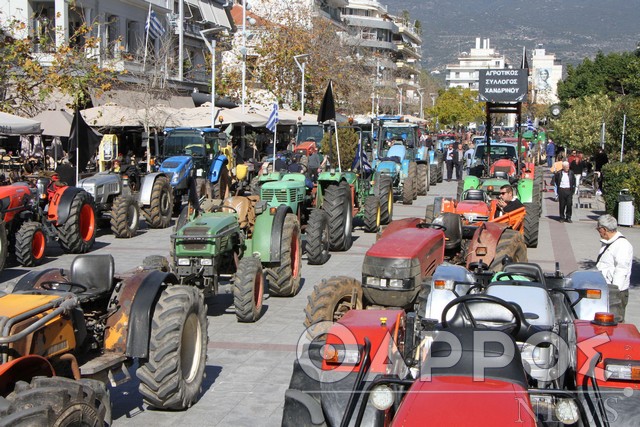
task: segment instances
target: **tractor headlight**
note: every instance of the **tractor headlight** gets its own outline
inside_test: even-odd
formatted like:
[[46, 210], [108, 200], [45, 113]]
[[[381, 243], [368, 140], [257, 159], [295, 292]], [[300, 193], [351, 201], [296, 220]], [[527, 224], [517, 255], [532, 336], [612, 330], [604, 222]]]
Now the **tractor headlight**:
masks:
[[555, 410], [555, 414], [559, 421], [565, 424], [573, 424], [579, 421], [579, 413], [577, 405], [572, 399], [561, 399], [556, 403]]
[[181, 175], [177, 173], [173, 173], [171, 179], [171, 184], [177, 184], [179, 180], [180, 176]]
[[389, 386], [385, 385], [380, 385], [375, 387], [372, 391], [370, 395], [370, 401], [375, 408], [379, 410], [384, 411], [388, 409], [393, 405], [394, 401], [394, 392]]
[[640, 361], [624, 360], [605, 360], [605, 376], [607, 380], [640, 381]]
[[83, 187], [83, 189], [95, 198], [96, 192], [96, 188], [95, 184], [85, 184], [81, 186]]
[[203, 258], [200, 260], [200, 264], [203, 266], [212, 266], [213, 264], [213, 260], [210, 258]]
[[373, 277], [369, 276], [370, 277], [366, 277], [366, 284], [368, 285], [375, 286], [379, 287], [381, 284], [381, 279], [377, 277]]
[[403, 280], [401, 279], [389, 279], [388, 282], [388, 286], [392, 288], [402, 288], [403, 286]]
[[191, 263], [190, 259], [188, 258], [178, 258], [178, 265], [181, 266], [189, 266]]

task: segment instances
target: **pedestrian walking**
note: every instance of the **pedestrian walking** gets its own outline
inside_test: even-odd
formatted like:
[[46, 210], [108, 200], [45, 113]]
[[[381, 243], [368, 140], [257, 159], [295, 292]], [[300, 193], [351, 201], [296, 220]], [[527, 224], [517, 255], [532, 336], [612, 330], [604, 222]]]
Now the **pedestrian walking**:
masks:
[[576, 196], [579, 193], [579, 189], [582, 176], [585, 169], [584, 167], [585, 165], [582, 159], [582, 153], [577, 153], [572, 161], [570, 161], [570, 170], [574, 173], [576, 180], [576, 187], [575, 192]]
[[474, 152], [474, 148], [473, 144], [470, 144], [468, 148], [465, 152], [464, 154], [465, 160], [465, 168], [467, 175], [469, 175], [473, 157]]
[[599, 148], [597, 153], [593, 157], [593, 161], [595, 166], [595, 170], [598, 181], [598, 187], [595, 194], [600, 195], [602, 192], [602, 182], [603, 184], [602, 167], [608, 163], [608, 157], [603, 148]]
[[569, 168], [569, 162], [565, 161], [562, 165], [562, 170], [554, 174], [554, 183], [557, 188], [559, 207], [560, 222], [564, 222], [571, 223], [573, 196], [575, 189], [576, 179], [575, 181], [575, 176]]
[[455, 151], [452, 144], [449, 144], [446, 150], [445, 155], [445, 161], [447, 168], [447, 182], [450, 182], [452, 178], [453, 170], [454, 157]]
[[462, 180], [463, 168], [465, 163], [464, 158], [464, 149], [462, 145], [463, 144], [458, 144], [458, 147], [454, 155], [454, 166], [456, 170], [456, 179], [458, 180]]
[[[562, 170], [563, 158], [561, 154], [558, 154], [556, 160], [550, 169], [551, 173], [555, 175], [555, 173]], [[554, 198], [553, 200], [557, 202], [558, 200], [558, 194], [557, 187], [554, 182], [554, 178], [552, 177], [551, 181], [551, 185], [553, 185], [554, 189]]]
[[550, 167], [552, 166], [556, 152], [556, 148], [554, 143], [552, 139], [549, 139], [546, 149], [547, 161], [547, 166]]
[[[610, 309], [616, 316], [617, 322], [624, 322], [626, 308], [628, 301], [630, 280], [633, 258], [633, 247], [627, 238], [616, 229], [618, 225], [616, 219], [608, 213], [599, 217], [596, 228], [600, 235], [601, 246], [597, 257], [596, 268], [601, 271], [609, 287], [610, 295], [609, 294]], [[619, 298], [616, 297], [619, 292]]]

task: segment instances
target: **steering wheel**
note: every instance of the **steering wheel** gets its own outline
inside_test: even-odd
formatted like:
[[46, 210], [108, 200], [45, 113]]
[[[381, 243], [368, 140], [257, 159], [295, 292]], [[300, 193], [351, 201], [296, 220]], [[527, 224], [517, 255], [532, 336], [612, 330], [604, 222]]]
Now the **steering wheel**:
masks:
[[507, 278], [510, 282], [511, 281], [517, 282], [522, 280], [518, 277], [524, 277], [530, 279], [535, 282], [539, 282], [539, 278], [535, 275], [531, 273], [527, 272], [519, 272], [514, 271], [510, 272], [501, 272], [496, 275], [492, 281], [493, 282], [497, 282], [502, 281], [503, 278]]
[[478, 328], [478, 322], [470, 309], [469, 304], [473, 302], [483, 302], [497, 305], [507, 310], [513, 315], [514, 319], [512, 322], [506, 322], [503, 326], [487, 327], [487, 329], [495, 330], [507, 333], [515, 337], [520, 329], [523, 321], [522, 316], [514, 305], [494, 296], [483, 294], [472, 294], [462, 296], [451, 301], [446, 305], [442, 313], [441, 320], [442, 328], [449, 328], [449, 323], [447, 320], [447, 315], [451, 308], [460, 305], [466, 315], [474, 328]]
[[474, 271], [479, 269], [485, 271], [489, 269], [489, 265], [481, 261], [476, 261], [478, 262], [471, 262], [468, 269], [471, 271]]
[[[87, 286], [78, 283], [70, 282], [48, 281], [40, 283], [40, 287], [45, 290], [57, 292], [64, 292], [83, 293], [88, 290]], [[73, 290], [75, 289], [79, 290], [79, 292]]]
[[239, 213], [238, 212], [234, 207], [223, 205], [218, 205], [211, 208], [211, 212], [215, 212], [220, 211], [223, 209], [228, 209], [235, 213]]
[[428, 223], [424, 222], [417, 224], [418, 229], [419, 228], [431, 228], [439, 230], [442, 230], [443, 232], [447, 230], [446, 226], [445, 226], [441, 224], [433, 223]]

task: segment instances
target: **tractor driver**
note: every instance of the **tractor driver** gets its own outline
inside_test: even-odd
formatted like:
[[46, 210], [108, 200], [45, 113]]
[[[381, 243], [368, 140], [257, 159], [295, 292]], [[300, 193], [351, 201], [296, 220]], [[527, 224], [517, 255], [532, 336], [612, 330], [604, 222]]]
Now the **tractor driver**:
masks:
[[500, 194], [499, 199], [497, 202], [497, 207], [501, 215], [506, 213], [511, 212], [524, 206], [520, 200], [514, 198], [513, 190], [512, 186], [507, 184], [508, 185], [503, 185], [500, 189]]

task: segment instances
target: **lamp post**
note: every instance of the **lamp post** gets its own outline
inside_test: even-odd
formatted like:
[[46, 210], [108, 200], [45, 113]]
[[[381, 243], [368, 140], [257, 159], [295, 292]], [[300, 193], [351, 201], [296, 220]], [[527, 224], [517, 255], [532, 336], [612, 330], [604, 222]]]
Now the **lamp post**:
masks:
[[423, 102], [423, 90], [422, 88], [418, 88], [416, 92], [417, 92], [420, 98], [420, 118], [423, 119], [424, 119]]
[[403, 113], [403, 88], [399, 87], [401, 88], [398, 88], [399, 94], [399, 115], [402, 115]]
[[311, 55], [308, 54], [302, 54], [296, 55], [294, 57], [296, 64], [300, 70], [302, 75], [301, 88], [301, 108], [302, 118], [305, 114], [304, 103], [305, 105], [305, 69], [307, 61], [306, 59]]
[[[213, 37], [213, 33], [220, 32], [226, 29], [223, 27], [218, 27], [216, 28], [207, 29], [199, 31], [201, 36], [209, 50], [212, 56], [211, 71], [211, 127], [214, 128], [215, 126], [215, 82], [216, 60], [216, 54], [215, 50], [216, 46], [216, 41]], [[210, 42], [207, 38], [208, 34], [212, 37]]]

